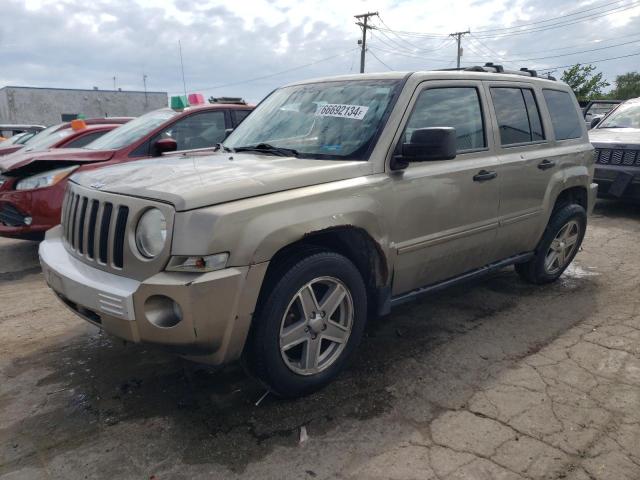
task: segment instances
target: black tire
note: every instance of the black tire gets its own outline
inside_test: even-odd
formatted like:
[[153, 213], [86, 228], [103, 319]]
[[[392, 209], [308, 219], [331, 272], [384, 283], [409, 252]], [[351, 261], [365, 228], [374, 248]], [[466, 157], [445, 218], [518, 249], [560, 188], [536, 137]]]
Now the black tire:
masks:
[[[516, 272], [527, 282], [540, 285], [550, 283], [556, 281], [570, 264], [579, 250], [583, 240], [586, 229], [587, 221], [587, 215], [585, 210], [582, 206], [575, 204], [570, 204], [559, 208], [553, 212], [548, 224], [542, 237], [536, 248], [534, 256], [527, 262], [515, 265]], [[579, 227], [578, 238], [575, 247], [567, 257], [563, 265], [556, 271], [549, 273], [545, 268], [545, 261], [552, 243], [561, 230], [572, 221], [576, 221]]]
[[[353, 263], [345, 257], [333, 252], [313, 250], [277, 270], [279, 274], [271, 276], [271, 285], [266, 285], [267, 290], [261, 297], [243, 359], [249, 373], [257, 378], [272, 392], [282, 397], [291, 398], [309, 394], [327, 385], [339, 374], [360, 342], [366, 322], [367, 314], [367, 297], [365, 285], [360, 273]], [[320, 277], [331, 277], [339, 280], [348, 291], [351, 296], [353, 311], [350, 334], [341, 351], [332, 364], [320, 372], [308, 375], [303, 375], [295, 372], [286, 364], [280, 349], [280, 331], [283, 318], [295, 296], [302, 287]]]

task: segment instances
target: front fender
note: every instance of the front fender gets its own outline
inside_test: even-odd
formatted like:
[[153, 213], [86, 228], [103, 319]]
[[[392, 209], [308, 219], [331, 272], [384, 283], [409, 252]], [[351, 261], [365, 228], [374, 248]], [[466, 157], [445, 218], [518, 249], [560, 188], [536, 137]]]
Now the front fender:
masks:
[[384, 187], [387, 177], [375, 175], [266, 195], [188, 212], [180, 212], [176, 214], [172, 251], [173, 255], [204, 255], [222, 252], [230, 252], [229, 266], [243, 266], [269, 261], [275, 253], [284, 247], [318, 231], [344, 226], [352, 226], [366, 230], [382, 250], [387, 254], [389, 241], [384, 208], [377, 199], [379, 190]]

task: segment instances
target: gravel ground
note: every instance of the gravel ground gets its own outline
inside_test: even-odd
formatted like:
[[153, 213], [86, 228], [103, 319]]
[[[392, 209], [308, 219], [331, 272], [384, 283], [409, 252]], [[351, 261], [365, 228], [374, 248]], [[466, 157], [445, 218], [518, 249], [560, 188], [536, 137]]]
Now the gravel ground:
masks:
[[180, 479], [287, 478], [422, 479], [639, 479], [640, 471], [640, 208], [601, 202], [592, 218], [582, 252], [557, 284], [541, 287], [526, 285], [509, 268], [483, 280], [436, 294], [395, 310], [392, 315], [369, 325], [366, 337], [351, 367], [332, 386], [308, 398], [284, 402], [268, 396], [256, 406], [265, 391], [235, 366], [213, 371], [148, 347], [126, 345], [104, 335], [66, 311], [45, 286], [37, 262], [36, 244], [0, 239], [0, 479]]

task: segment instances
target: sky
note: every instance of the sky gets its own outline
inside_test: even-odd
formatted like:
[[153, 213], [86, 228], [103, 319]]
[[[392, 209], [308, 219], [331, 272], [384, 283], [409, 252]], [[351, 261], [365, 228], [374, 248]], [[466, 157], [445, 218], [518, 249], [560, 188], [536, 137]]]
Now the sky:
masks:
[[[493, 61], [511, 68], [551, 69], [559, 78], [566, 65], [640, 53], [640, 0], [444, 0], [226, 0], [0, 0], [0, 87], [7, 85], [71, 88], [89, 88], [143, 90], [143, 74], [149, 90], [180, 94], [184, 90], [179, 49], [181, 43], [187, 93], [196, 92], [209, 96], [239, 96], [255, 103], [278, 86], [308, 78], [359, 72], [359, 28], [353, 15], [377, 11], [380, 16], [371, 18], [375, 30], [368, 30], [366, 71], [421, 70], [455, 67], [456, 47], [451, 32], [470, 30], [471, 34], [463, 36], [463, 66]], [[640, 55], [595, 63], [612, 84], [616, 75], [640, 69]]]

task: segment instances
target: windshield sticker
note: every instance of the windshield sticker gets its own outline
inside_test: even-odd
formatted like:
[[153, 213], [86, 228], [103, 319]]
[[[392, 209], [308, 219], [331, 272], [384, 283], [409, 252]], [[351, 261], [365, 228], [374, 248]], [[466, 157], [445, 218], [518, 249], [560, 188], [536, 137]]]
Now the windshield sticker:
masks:
[[344, 104], [326, 104], [318, 107], [315, 114], [316, 116], [331, 117], [348, 118], [362, 120], [370, 107]]
[[321, 146], [322, 150], [329, 151], [339, 151], [342, 149], [342, 145], [336, 144], [338, 145], [323, 145]]

